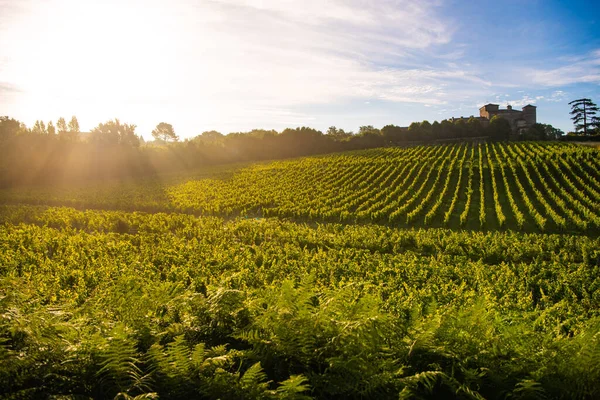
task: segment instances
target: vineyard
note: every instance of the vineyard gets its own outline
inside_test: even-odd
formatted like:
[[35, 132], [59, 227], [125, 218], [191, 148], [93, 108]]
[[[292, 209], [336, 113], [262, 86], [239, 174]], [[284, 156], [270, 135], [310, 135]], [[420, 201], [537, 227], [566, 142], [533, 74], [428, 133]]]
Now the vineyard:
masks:
[[23, 187], [0, 191], [0, 399], [88, 399], [405, 399], [412, 398], [525, 399], [600, 399], [600, 162], [598, 150], [574, 145], [533, 143], [488, 143], [377, 149], [221, 168], [136, 181], [88, 183], [58, 187]]
[[596, 149], [566, 144], [519, 143], [515, 144], [492, 143], [475, 145], [464, 144], [377, 149], [253, 165], [192, 179], [151, 180], [142, 184], [84, 187], [79, 189], [6, 191], [0, 195], [7, 202], [62, 205], [89, 208], [176, 212], [199, 215], [290, 218], [295, 220], [352, 223], [374, 223], [392, 226], [439, 227], [474, 229], [517, 230], [532, 232], [600, 232], [600, 160]]

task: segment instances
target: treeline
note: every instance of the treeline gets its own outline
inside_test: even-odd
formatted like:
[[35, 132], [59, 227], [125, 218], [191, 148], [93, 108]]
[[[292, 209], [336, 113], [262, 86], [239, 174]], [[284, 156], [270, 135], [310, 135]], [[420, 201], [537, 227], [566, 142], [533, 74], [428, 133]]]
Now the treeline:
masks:
[[[499, 141], [508, 140], [511, 133], [509, 122], [495, 116], [487, 126], [483, 126], [478, 119], [414, 123], [407, 128], [389, 125], [379, 129], [369, 126], [362, 126], [356, 134], [332, 126], [325, 132], [306, 127], [285, 129], [281, 132], [259, 129], [248, 132], [236, 132], [225, 135], [215, 131], [208, 131], [191, 139], [179, 140], [170, 124], [160, 123], [153, 132], [154, 141], [146, 143], [142, 137], [135, 132], [136, 126], [115, 120], [102, 123], [87, 133], [82, 133], [74, 116], [68, 124], [62, 117], [55, 126], [38, 120], [31, 129], [17, 120], [7, 117], [0, 117], [0, 185], [5, 187], [20, 184], [57, 183], [77, 180], [138, 177], [197, 168], [208, 165], [276, 159], [387, 146], [409, 145], [478, 138], [485, 140]], [[519, 137], [528, 140], [547, 140], [559, 138], [561, 132], [548, 125], [537, 124]]]

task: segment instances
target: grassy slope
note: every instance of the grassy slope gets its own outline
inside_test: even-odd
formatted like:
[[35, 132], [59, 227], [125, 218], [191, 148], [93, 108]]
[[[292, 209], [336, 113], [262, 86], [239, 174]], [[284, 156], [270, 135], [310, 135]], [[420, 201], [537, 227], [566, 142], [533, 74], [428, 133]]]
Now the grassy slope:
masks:
[[[376, 223], [393, 226], [437, 227], [495, 230], [511, 230], [584, 233], [597, 235], [600, 231], [600, 175], [594, 161], [598, 151], [573, 145], [528, 143], [505, 145], [491, 145], [473, 149], [466, 146], [446, 146], [378, 149], [236, 167], [214, 168], [196, 173], [155, 178], [133, 183], [128, 181], [58, 187], [21, 188], [0, 192], [0, 202], [73, 206], [77, 208], [117, 209], [129, 211], [168, 212], [174, 211], [202, 215], [233, 216], [275, 216], [303, 221]], [[482, 157], [486, 217], [483, 225], [479, 221], [479, 149]], [[473, 168], [473, 198], [463, 225], [458, 218], [464, 210], [469, 168]], [[501, 167], [508, 176], [508, 188], [525, 220], [520, 228], [507, 198], [507, 189], [502, 180]], [[444, 218], [456, 188], [459, 167], [464, 171], [459, 188], [460, 196], [446, 224]], [[493, 192], [490, 166], [493, 170], [499, 194], [500, 209], [507, 220], [501, 225], [498, 220]], [[441, 204], [433, 215], [426, 216], [441, 195]], [[547, 222], [542, 228], [537, 219], [536, 214]], [[442, 197], [442, 191], [448, 177], [451, 181]], [[565, 218], [565, 226], [557, 225], [557, 219]], [[567, 215], [560, 202], [570, 209], [571, 215]], [[520, 160], [533, 180], [528, 180]], [[443, 168], [437, 181], [438, 169], [443, 163]], [[417, 208], [421, 211], [414, 216], [410, 213]], [[574, 200], [581, 204], [573, 209]], [[410, 165], [416, 165], [418, 170], [411, 170]], [[369, 213], [356, 213], [367, 208]], [[556, 197], [549, 196], [547, 190], [551, 191]]]

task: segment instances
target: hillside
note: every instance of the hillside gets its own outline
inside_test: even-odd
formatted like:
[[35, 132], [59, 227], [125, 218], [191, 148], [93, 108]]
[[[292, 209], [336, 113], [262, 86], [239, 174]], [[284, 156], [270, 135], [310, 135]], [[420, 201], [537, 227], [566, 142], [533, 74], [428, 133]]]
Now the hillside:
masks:
[[552, 143], [495, 143], [474, 145], [463, 144], [401, 148], [385, 148], [257, 164], [234, 169], [210, 169], [195, 177], [185, 176], [145, 180], [141, 183], [92, 184], [75, 187], [21, 189], [0, 192], [0, 200], [7, 202], [61, 205], [128, 210], [182, 212], [200, 215], [261, 217], [280, 217], [306, 221], [383, 224], [390, 226], [442, 227], [476, 229], [506, 229], [539, 232], [577, 232], [598, 233], [600, 229], [600, 161], [597, 150], [572, 144]]
[[573, 145], [528, 143], [496, 144], [377, 149], [248, 165], [228, 166], [138, 181], [127, 180], [54, 187], [20, 187], [0, 194], [0, 398], [189, 399], [410, 399], [438, 398], [461, 399], [598, 398], [600, 391], [600, 267], [598, 150]]

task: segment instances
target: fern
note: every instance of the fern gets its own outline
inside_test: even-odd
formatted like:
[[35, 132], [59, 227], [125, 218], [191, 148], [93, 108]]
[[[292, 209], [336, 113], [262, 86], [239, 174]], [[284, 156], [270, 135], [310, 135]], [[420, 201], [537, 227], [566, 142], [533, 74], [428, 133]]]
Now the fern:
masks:
[[280, 383], [280, 386], [276, 390], [277, 395], [280, 399], [285, 400], [307, 400], [312, 397], [302, 394], [310, 390], [310, 386], [307, 384], [308, 380], [302, 375], [293, 375], [286, 380]]
[[521, 399], [542, 400], [546, 398], [544, 390], [540, 383], [533, 380], [528, 379], [524, 379], [516, 384], [514, 389], [511, 394], [510, 398]]
[[243, 376], [240, 379], [240, 385], [242, 390], [250, 396], [255, 398], [259, 397], [266, 392], [269, 384], [267, 381], [267, 376], [262, 367], [259, 361], [247, 369]]
[[138, 366], [140, 363], [134, 341], [130, 338], [126, 328], [119, 324], [112, 330], [111, 335], [105, 339], [105, 343], [101, 351], [101, 359], [100, 368], [97, 373], [101, 383], [108, 385], [110, 389], [119, 393], [140, 392], [145, 392], [150, 391], [149, 375], [145, 375]]
[[157, 393], [146, 393], [135, 396], [132, 396], [126, 393], [120, 392], [114, 398], [114, 400], [150, 400], [159, 399], [159, 397]]
[[485, 400], [477, 391], [472, 389], [466, 384], [461, 384], [456, 378], [441, 371], [425, 371], [402, 379], [402, 383], [405, 385], [399, 395], [399, 399], [409, 399], [415, 397], [421, 397], [421, 395], [435, 395], [437, 391], [449, 391], [457, 395], [474, 400]]
[[403, 378], [401, 382], [405, 385], [400, 393], [399, 398], [402, 400], [411, 398], [418, 393], [422, 391], [428, 394], [433, 393], [434, 387], [441, 379], [441, 378], [446, 376], [442, 371], [424, 371], [408, 377]]

